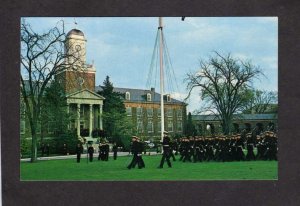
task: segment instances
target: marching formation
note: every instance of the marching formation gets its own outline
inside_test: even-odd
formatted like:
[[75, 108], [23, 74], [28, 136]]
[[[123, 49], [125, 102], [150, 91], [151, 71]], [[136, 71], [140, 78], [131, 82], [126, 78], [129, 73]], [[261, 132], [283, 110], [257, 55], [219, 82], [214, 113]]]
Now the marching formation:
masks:
[[[267, 131], [257, 135], [254, 132], [250, 133], [245, 133], [228, 136], [202, 137], [198, 136], [190, 137], [183, 137], [179, 139], [171, 140], [167, 131], [165, 131], [163, 140], [161, 144], [163, 151], [161, 161], [157, 168], [163, 168], [165, 162], [167, 162], [168, 167], [172, 168], [171, 158], [176, 162], [175, 155], [180, 155], [179, 161], [184, 162], [192, 162], [217, 161], [221, 162], [236, 161], [267, 160], [277, 160], [277, 153], [278, 149], [277, 144], [277, 134], [271, 131]], [[136, 164], [139, 169], [145, 168], [145, 163], [141, 155], [145, 152], [145, 143], [136, 136], [132, 137], [131, 147], [132, 159], [130, 163], [127, 167], [129, 169], [135, 168]], [[99, 153], [98, 160], [108, 161], [109, 151], [109, 145], [107, 141], [99, 143]], [[83, 148], [81, 144], [78, 144], [76, 149], [77, 157], [77, 162], [80, 162], [81, 155], [83, 152]], [[89, 161], [92, 162], [93, 158], [94, 149], [92, 145], [87, 146], [87, 152], [89, 156]], [[115, 142], [112, 148], [113, 154], [113, 159], [116, 160], [117, 156], [117, 146]]]
[[[221, 136], [212, 138], [210, 137], [199, 137], [181, 138], [178, 142], [174, 141], [174, 147], [175, 151], [180, 153], [180, 160], [183, 162], [190, 161], [188, 162], [217, 161], [223, 161], [221, 162], [230, 161], [257, 160], [277, 160], [277, 135], [273, 132], [266, 132], [256, 136], [253, 134], [249, 133], [245, 135], [233, 135], [229, 137]], [[257, 151], [255, 155], [254, 151], [255, 147]]]

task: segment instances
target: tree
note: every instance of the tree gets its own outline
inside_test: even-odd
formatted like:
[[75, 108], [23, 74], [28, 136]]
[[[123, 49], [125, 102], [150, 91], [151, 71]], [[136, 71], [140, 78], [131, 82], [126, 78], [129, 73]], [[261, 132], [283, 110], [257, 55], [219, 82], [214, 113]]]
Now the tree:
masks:
[[51, 81], [50, 86], [46, 88], [44, 94], [42, 98], [41, 107], [41, 126], [42, 130], [41, 135], [41, 143], [43, 140], [43, 131], [44, 131], [48, 130], [46, 128], [53, 130], [54, 134], [58, 135], [64, 133], [68, 130], [69, 118], [69, 116], [67, 110], [66, 95], [63, 89], [60, 84], [56, 81]]
[[243, 113], [254, 113], [258, 114], [265, 113], [276, 113], [277, 111], [278, 96], [277, 92], [270, 91], [252, 90], [250, 96], [251, 94], [251, 98], [249, 102], [245, 106]]
[[188, 116], [186, 125], [186, 129], [185, 132], [186, 130], [186, 135], [189, 136], [194, 136], [196, 133], [197, 132], [195, 126], [192, 121], [192, 116], [190, 111], [188, 114]]
[[103, 124], [106, 135], [112, 138], [112, 141], [116, 142], [119, 144], [123, 144], [129, 140], [130, 138], [130, 134], [131, 126], [127, 118], [126, 113], [125, 107], [122, 98], [122, 94], [113, 91], [114, 88], [112, 83], [110, 82], [109, 77], [110, 76], [107, 76], [103, 83], [103, 87], [101, 85], [102, 91], [97, 92], [104, 97], [105, 97], [103, 108]]
[[[48, 84], [53, 80], [55, 75], [61, 72], [65, 69], [74, 70], [79, 70], [82, 64], [77, 51], [73, 51], [70, 44], [67, 48], [65, 45], [66, 35], [64, 31], [64, 25], [63, 21], [58, 22], [56, 26], [42, 34], [36, 33], [26, 21], [22, 18], [21, 27], [21, 68], [20, 85], [21, 93], [26, 109], [26, 116], [29, 122], [32, 140], [31, 153], [31, 162], [35, 162], [37, 159], [37, 131], [38, 123], [40, 120], [42, 99]], [[65, 60], [72, 57], [72, 62]]]
[[258, 78], [262, 73], [260, 69], [252, 64], [250, 61], [244, 61], [233, 58], [230, 54], [223, 56], [216, 52], [214, 57], [210, 57], [208, 61], [200, 60], [200, 70], [195, 73], [188, 73], [186, 78], [188, 93], [188, 99], [194, 88], [200, 88], [201, 94], [201, 99], [204, 101], [206, 112], [210, 112], [215, 114], [219, 114], [220, 120], [222, 123], [222, 129], [224, 134], [229, 134], [230, 132], [233, 115], [235, 113], [241, 111], [249, 99], [248, 93], [254, 78]]

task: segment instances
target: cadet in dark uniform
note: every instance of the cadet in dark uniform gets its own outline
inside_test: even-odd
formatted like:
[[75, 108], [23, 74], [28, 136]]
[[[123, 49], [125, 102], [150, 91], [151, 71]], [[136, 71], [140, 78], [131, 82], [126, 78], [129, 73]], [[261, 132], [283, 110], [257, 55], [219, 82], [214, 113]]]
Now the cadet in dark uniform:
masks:
[[76, 147], [77, 161], [77, 163], [79, 163], [81, 158], [81, 154], [83, 153], [83, 146], [82, 145], [78, 143]]
[[138, 137], [134, 136], [132, 138], [131, 148], [131, 152], [133, 155], [133, 157], [131, 163], [126, 167], [129, 169], [130, 169], [135, 166], [136, 162], [137, 162], [138, 146], [137, 138]]
[[254, 149], [255, 144], [255, 140], [256, 134], [254, 132], [251, 134], [247, 134], [247, 151], [246, 160], [255, 160]]
[[92, 145], [91, 144], [88, 148], [89, 160], [91, 163], [93, 161], [93, 157], [94, 149]]
[[173, 161], [176, 161], [175, 156], [173, 152], [174, 151], [176, 151], [176, 148], [175, 141], [170, 141], [170, 157], [172, 157]]
[[[142, 158], [142, 154], [144, 150], [144, 143], [141, 141], [140, 140], [138, 137], [137, 140], [138, 144], [137, 147], [138, 145], [137, 150], [137, 159], [136, 163], [138, 164], [138, 168], [140, 169], [145, 168], [145, 164]], [[135, 167], [135, 166], [136, 165], [132, 166]]]
[[109, 153], [109, 145], [107, 140], [104, 145], [104, 161], [108, 161]]
[[115, 142], [112, 148], [113, 154], [113, 159], [116, 160], [117, 158], [117, 149], [118, 151], [117, 145]]
[[170, 160], [170, 151], [171, 153], [170, 144], [170, 138], [168, 136], [168, 132], [164, 131], [164, 136], [162, 144], [163, 148], [163, 153], [162, 158], [160, 164], [158, 168], [163, 168], [164, 161], [166, 160], [169, 167], [172, 167]]
[[50, 145], [48, 143], [45, 148], [45, 152], [48, 157], [50, 153]]
[[67, 144], [63, 144], [63, 149], [62, 147], [63, 155], [68, 155], [69, 153], [68, 149]]
[[98, 151], [99, 155], [98, 156], [98, 160], [103, 160], [103, 145], [101, 141], [98, 146]]

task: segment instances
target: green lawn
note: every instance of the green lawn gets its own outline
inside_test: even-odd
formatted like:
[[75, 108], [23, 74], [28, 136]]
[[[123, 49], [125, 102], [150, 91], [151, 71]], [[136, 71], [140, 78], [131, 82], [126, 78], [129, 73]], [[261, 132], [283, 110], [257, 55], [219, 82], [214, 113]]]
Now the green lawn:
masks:
[[111, 156], [108, 162], [98, 161], [95, 157], [92, 163], [87, 163], [86, 159], [82, 159], [81, 163], [76, 163], [76, 159], [62, 160], [50, 160], [40, 161], [36, 163], [22, 162], [21, 165], [21, 180], [90, 180], [100, 181], [104, 180], [121, 181], [136, 180], [140, 181], [163, 180], [244, 180], [277, 180], [278, 176], [278, 161], [256, 161], [234, 162], [219, 162], [185, 163], [178, 161], [172, 163], [173, 168], [168, 168], [166, 162], [163, 169], [156, 169], [160, 161], [161, 155], [156, 156], [144, 156], [143, 158], [147, 167], [143, 169], [137, 169], [137, 168], [129, 170], [126, 167], [131, 160], [132, 156], [120, 157], [116, 160], [112, 160]]

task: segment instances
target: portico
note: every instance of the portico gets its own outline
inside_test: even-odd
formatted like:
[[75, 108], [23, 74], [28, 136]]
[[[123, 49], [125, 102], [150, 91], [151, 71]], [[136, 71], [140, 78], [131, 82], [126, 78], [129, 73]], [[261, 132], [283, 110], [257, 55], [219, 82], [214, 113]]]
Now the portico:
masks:
[[[95, 129], [103, 129], [102, 118], [102, 111], [103, 101], [105, 98], [98, 94], [87, 89], [82, 89], [84, 90], [77, 91], [71, 94], [67, 95], [68, 112], [69, 112], [71, 118], [71, 122], [69, 127], [72, 131], [76, 129], [78, 137], [82, 136], [83, 133], [90, 138], [92, 137], [92, 131]], [[88, 135], [85, 134], [88, 132]]]

